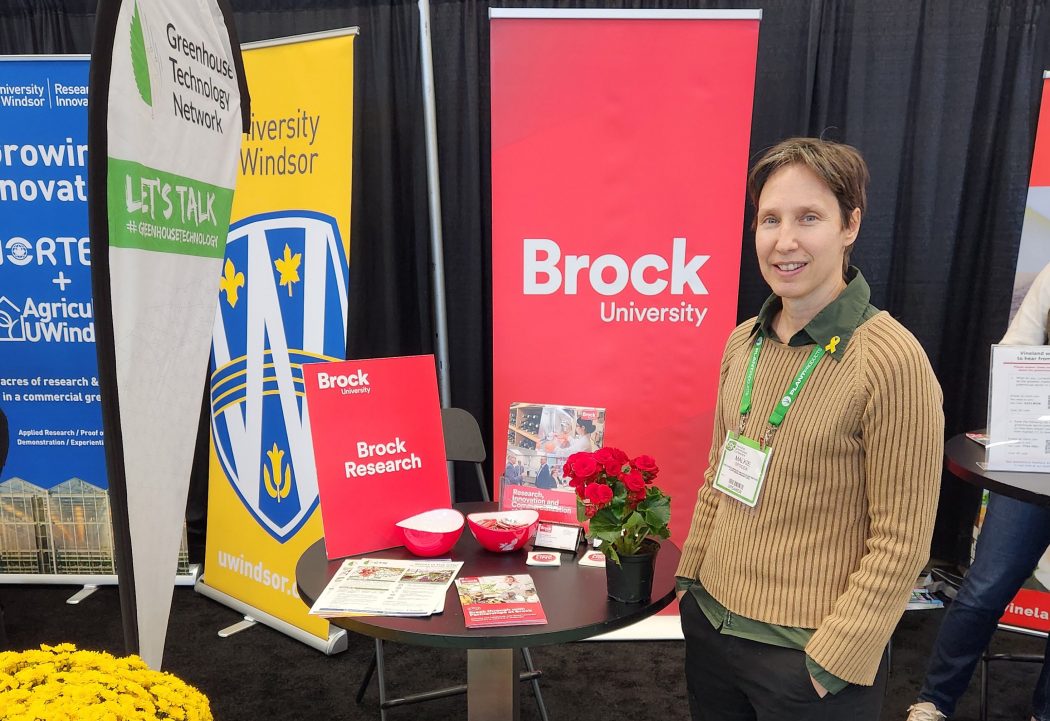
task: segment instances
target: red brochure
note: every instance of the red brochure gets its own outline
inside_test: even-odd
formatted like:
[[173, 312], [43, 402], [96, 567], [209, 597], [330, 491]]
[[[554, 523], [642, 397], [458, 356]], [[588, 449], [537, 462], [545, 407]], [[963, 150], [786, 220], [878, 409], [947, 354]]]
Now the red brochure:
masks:
[[498, 576], [464, 577], [455, 580], [463, 611], [466, 628], [481, 628], [503, 626], [547, 624], [547, 620], [531, 577], [527, 574]]
[[303, 368], [307, 406], [306, 425], [311, 431], [317, 474], [319, 499], [327, 554], [330, 559], [401, 545], [403, 540], [395, 523], [417, 513], [451, 505], [434, 361], [433, 355], [307, 364]]

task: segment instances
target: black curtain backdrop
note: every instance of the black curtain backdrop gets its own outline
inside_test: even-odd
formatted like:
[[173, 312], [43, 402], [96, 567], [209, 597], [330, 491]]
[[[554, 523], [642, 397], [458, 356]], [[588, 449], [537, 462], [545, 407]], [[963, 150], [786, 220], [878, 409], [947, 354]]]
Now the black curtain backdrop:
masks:
[[[766, 0], [759, 2], [573, 2], [486, 3], [473, 0], [431, 0], [453, 405], [466, 408], [479, 419], [491, 452], [491, 303], [488, 21], [489, 6], [762, 8], [751, 156], [789, 135], [819, 135], [857, 145], [871, 165], [870, 205], [853, 257], [871, 283], [874, 303], [900, 319], [922, 341], [944, 388], [948, 434], [985, 425], [989, 345], [1002, 335], [1007, 322], [1044, 69], [1050, 68], [1050, 23], [1045, 0], [976, 0], [962, 4], [928, 0]], [[357, 58], [357, 139], [351, 258], [350, 357], [373, 357], [434, 351], [417, 5], [411, 0], [231, 0], [242, 42], [356, 25], [361, 27]], [[0, 54], [90, 52], [95, 3], [88, 0], [8, 0], [0, 9]], [[964, 559], [977, 492], [946, 475], [933, 551], [936, 558]], [[767, 293], [754, 258], [749, 213], [740, 227], [743, 249], [738, 316], [754, 315]], [[201, 518], [202, 490], [191, 499], [190, 524]], [[468, 474], [459, 498], [477, 497]]]

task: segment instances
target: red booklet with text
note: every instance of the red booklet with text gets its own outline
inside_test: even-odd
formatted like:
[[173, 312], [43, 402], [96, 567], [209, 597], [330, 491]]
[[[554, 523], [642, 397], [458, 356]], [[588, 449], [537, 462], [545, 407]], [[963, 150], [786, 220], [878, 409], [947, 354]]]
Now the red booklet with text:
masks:
[[396, 522], [427, 510], [450, 507], [451, 503], [434, 360], [430, 355], [308, 364], [303, 367], [307, 412], [317, 471], [318, 492], [327, 557], [336, 558], [402, 545], [403, 540]]
[[546, 625], [547, 620], [531, 577], [525, 574], [499, 576], [463, 577], [455, 580], [463, 611], [466, 628], [480, 628], [521, 625]]

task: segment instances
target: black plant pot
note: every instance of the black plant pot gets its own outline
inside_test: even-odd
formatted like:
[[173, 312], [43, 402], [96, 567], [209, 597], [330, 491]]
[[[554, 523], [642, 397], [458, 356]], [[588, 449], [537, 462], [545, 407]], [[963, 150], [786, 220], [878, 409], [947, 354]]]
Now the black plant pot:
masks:
[[660, 548], [660, 543], [648, 538], [642, 545], [639, 554], [619, 554], [620, 566], [608, 558], [606, 564], [607, 594], [610, 599], [627, 603], [638, 603], [648, 600], [651, 596], [656, 554]]

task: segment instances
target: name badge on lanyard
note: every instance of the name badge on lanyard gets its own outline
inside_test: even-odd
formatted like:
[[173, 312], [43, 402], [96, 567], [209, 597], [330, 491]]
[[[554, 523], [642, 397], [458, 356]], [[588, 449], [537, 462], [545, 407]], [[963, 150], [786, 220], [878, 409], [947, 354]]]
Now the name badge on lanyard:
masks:
[[760, 334], [756, 339], [749, 357], [740, 406], [741, 421], [737, 432], [729, 431], [722, 448], [713, 483], [715, 488], [750, 507], [757, 505], [767, 472], [772, 451], [770, 444], [776, 431], [783, 422], [794, 401], [826, 350], [819, 345], [814, 348], [780, 401], [776, 405], [768, 420], [769, 424], [760, 442], [745, 436], [744, 431], [751, 409], [752, 396], [759, 358], [764, 341]]
[[715, 488], [753, 508], [757, 503], [766, 474], [772, 449], [768, 447], [762, 448], [759, 443], [739, 434], [729, 431], [720, 455], [720, 460], [714, 479]]

